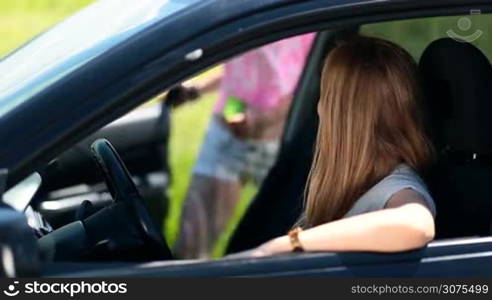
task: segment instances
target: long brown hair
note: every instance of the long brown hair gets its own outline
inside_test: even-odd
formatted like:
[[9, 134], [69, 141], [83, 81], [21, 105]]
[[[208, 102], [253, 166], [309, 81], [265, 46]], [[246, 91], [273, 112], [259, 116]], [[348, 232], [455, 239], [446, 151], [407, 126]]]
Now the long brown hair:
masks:
[[422, 170], [433, 157], [433, 150], [425, 135], [420, 107], [420, 93], [418, 85], [416, 65], [411, 56], [402, 48], [390, 42], [379, 39], [359, 36], [341, 44], [332, 50], [326, 59], [322, 70], [320, 97], [318, 105], [319, 123], [314, 159], [308, 180], [306, 195], [305, 212], [298, 223], [306, 228], [342, 218], [360, 196], [375, 184], [394, 170], [398, 164], [405, 163], [417, 171]]

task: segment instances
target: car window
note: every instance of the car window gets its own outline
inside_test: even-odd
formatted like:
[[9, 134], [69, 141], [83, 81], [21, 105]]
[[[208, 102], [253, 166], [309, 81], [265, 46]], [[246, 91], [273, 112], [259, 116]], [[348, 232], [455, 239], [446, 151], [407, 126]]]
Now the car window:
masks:
[[[490, 214], [480, 212], [490, 212], [486, 195], [491, 178], [480, 171], [489, 167], [487, 163], [476, 161], [477, 153], [488, 153], [486, 148], [481, 146], [490, 140], [490, 89], [492, 78], [492, 67], [489, 63], [492, 57], [492, 39], [490, 31], [492, 19], [490, 14], [483, 14], [478, 10], [471, 10], [468, 15], [403, 20], [366, 25], [361, 28], [362, 34], [379, 37], [393, 41], [408, 50], [419, 64], [420, 75], [429, 136], [436, 151], [436, 164], [431, 167], [430, 175], [425, 179], [436, 205], [437, 213], [435, 223], [437, 239], [490, 235]], [[468, 154], [472, 159], [462, 159], [449, 153], [458, 153], [465, 158]], [[422, 56], [425, 50], [427, 55]]]
[[[84, 201], [89, 201], [94, 211], [109, 205], [112, 201], [103, 182], [103, 177], [98, 175], [91, 151], [91, 145], [96, 139], [104, 138], [111, 142], [127, 167], [152, 216], [163, 228], [167, 242], [173, 249], [178, 249], [183, 230], [192, 227], [195, 231], [186, 233], [186, 239], [199, 240], [210, 239], [207, 257], [221, 257], [234, 230], [268, 174], [276, 159], [285, 122], [297, 83], [302, 74], [315, 34], [307, 34], [271, 43], [238, 55], [182, 83], [182, 88], [176, 87], [150, 100], [142, 106], [87, 137], [58, 157], [42, 169], [43, 187], [47, 193], [37, 209], [54, 229], [71, 222]], [[193, 257], [205, 256], [201, 252]]]
[[186, 89], [197, 89], [199, 97], [184, 100], [173, 109], [170, 142], [170, 162], [173, 180], [170, 189], [170, 204], [165, 228], [167, 240], [174, 245], [178, 255], [186, 257], [219, 257], [224, 253], [229, 239], [242, 216], [255, 197], [256, 193], [276, 160], [280, 144], [280, 139], [295, 88], [301, 75], [315, 35], [307, 34], [275, 42], [231, 58], [222, 65], [183, 83]]
[[492, 18], [487, 14], [482, 14], [480, 10], [472, 10], [469, 15], [438, 17], [433, 18], [411, 19], [369, 24], [362, 26], [360, 32], [365, 35], [378, 37], [390, 40], [403, 47], [418, 61], [425, 47], [438, 38], [450, 37], [474, 44], [486, 54], [492, 53], [492, 39], [490, 29], [492, 25]]

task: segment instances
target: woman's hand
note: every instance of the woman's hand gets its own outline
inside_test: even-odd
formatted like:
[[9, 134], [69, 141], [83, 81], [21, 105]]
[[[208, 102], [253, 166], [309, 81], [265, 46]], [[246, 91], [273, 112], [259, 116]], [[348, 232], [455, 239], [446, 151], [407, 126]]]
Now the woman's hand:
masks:
[[234, 116], [234, 118], [228, 119], [224, 119], [224, 120], [231, 131], [237, 138], [243, 139], [249, 137], [251, 122], [248, 117], [246, 113], [242, 113]]
[[292, 250], [289, 240], [287, 236], [282, 236], [277, 238], [276, 238], [265, 243], [255, 248], [237, 253], [233, 254], [227, 256], [227, 258], [256, 258], [291, 252]]
[[191, 87], [185, 87], [181, 85], [175, 87], [170, 90], [166, 96], [165, 100], [166, 104], [170, 106], [177, 107], [181, 105], [186, 102], [193, 100], [198, 99], [200, 95], [200, 93], [197, 88]]
[[228, 255], [224, 258], [234, 258], [232, 259], [241, 258], [255, 258], [264, 257], [272, 255], [266, 252], [264, 252], [264, 250], [259, 247], [236, 253]]

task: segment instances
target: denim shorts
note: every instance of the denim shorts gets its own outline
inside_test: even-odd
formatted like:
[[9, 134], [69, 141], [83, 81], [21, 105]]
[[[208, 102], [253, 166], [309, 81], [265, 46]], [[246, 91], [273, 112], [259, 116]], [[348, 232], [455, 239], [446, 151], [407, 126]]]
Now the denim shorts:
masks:
[[208, 176], [224, 180], [253, 180], [256, 184], [260, 184], [266, 176], [276, 159], [279, 147], [279, 141], [262, 141], [242, 139], [236, 137], [227, 126], [219, 117], [214, 115], [211, 120], [193, 171], [196, 174]]

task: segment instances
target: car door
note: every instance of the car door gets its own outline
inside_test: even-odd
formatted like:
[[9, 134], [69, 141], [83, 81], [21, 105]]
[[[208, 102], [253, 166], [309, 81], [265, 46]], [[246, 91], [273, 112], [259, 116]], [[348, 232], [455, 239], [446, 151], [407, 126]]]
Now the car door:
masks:
[[[284, 147], [276, 164], [236, 232], [229, 246], [229, 252], [231, 253], [251, 248], [277, 236], [285, 234], [295, 221], [302, 209], [302, 197], [312, 155], [317, 124], [316, 115], [316, 101], [318, 97], [320, 68], [324, 56], [333, 45], [333, 41], [341, 36], [358, 32], [356, 25], [366, 23], [360, 22], [337, 32], [326, 32], [319, 36], [302, 80], [298, 88], [298, 93], [293, 106], [284, 138]], [[337, 254], [336, 258], [340, 258], [340, 269], [335, 268], [320, 270], [288, 272], [292, 276], [304, 274], [322, 275], [337, 274], [360, 274], [364, 276], [392, 276], [397, 273], [401, 276], [454, 276], [478, 276], [489, 274], [490, 258], [486, 252], [490, 250], [487, 237], [477, 239], [463, 238], [452, 241], [438, 241], [432, 244], [423, 252], [414, 252], [410, 255], [379, 254], [366, 256], [361, 254]], [[422, 37], [401, 41], [407, 46], [412, 46], [411, 51], [417, 60], [424, 47]], [[360, 257], [369, 257], [375, 261], [361, 267], [357, 262]], [[414, 25], [408, 20], [408, 27], [429, 26], [424, 21]], [[449, 25], [454, 25], [459, 18], [444, 21]], [[405, 38], [398, 32], [400, 41]], [[402, 260], [397, 262], [393, 261], [395, 257]], [[367, 19], [369, 24], [375, 21]], [[422, 9], [422, 16], [426, 15]], [[407, 20], [406, 16], [400, 19]], [[454, 268], [459, 271], [450, 271]]]
[[212, 261], [165, 261], [149, 263], [117, 263], [107, 264], [99, 263], [87, 264], [61, 263], [45, 265], [44, 270], [44, 276], [53, 277], [387, 277], [490, 277], [492, 264], [492, 238], [472, 238], [433, 242], [427, 248], [410, 252], [389, 254], [365, 253], [315, 253], [289, 254], [266, 258], [246, 259], [224, 259]]
[[[403, 253], [387, 254], [365, 253], [316, 253], [294, 254], [258, 259], [225, 259], [217, 261], [156, 262], [151, 264], [134, 264], [108, 265], [104, 264], [82, 265], [77, 270], [66, 268], [61, 272], [63, 264], [46, 266], [45, 271], [47, 276], [160, 276], [165, 277], [258, 276], [423, 276], [445, 277], [450, 276], [490, 276], [492, 268], [492, 239], [488, 237], [481, 238], [462, 238], [454, 240], [432, 242], [427, 248]], [[211, 31], [203, 36], [229, 33], [228, 39], [211, 44], [204, 51], [215, 50], [216, 55], [183, 69], [181, 75], [173, 77], [175, 80], [232, 54], [256, 45], [293, 34], [315, 29], [322, 29], [344, 25], [345, 30], [351, 31], [358, 24], [376, 20], [445, 14], [464, 13], [470, 9], [472, 5], [483, 8], [484, 12], [491, 8], [478, 2], [464, 4], [452, 1], [438, 1], [428, 2], [426, 7], [418, 7], [408, 2], [396, 2], [383, 7], [376, 3], [363, 6], [356, 16], [349, 12], [350, 2], [343, 2], [348, 6], [344, 8], [328, 5], [324, 1], [314, 2], [309, 1], [305, 3], [279, 8], [242, 18]], [[271, 201], [290, 184], [281, 183], [283, 178], [281, 174], [297, 178], [297, 188], [301, 187], [310, 156], [299, 158], [305, 162], [299, 164], [305, 168], [291, 168], [291, 173], [285, 171], [285, 167], [277, 165], [271, 173], [277, 175], [277, 181], [267, 179], [252, 210], [258, 210], [271, 220], [288, 219], [279, 224], [268, 223], [261, 218], [245, 223], [238, 230], [237, 234], [230, 247], [231, 252], [253, 246], [268, 238], [281, 233], [297, 213], [284, 217], [290, 213], [285, 209], [272, 209], [277, 207]], [[305, 147], [295, 137], [303, 135], [305, 144], [312, 144], [313, 134], [303, 134], [315, 127], [316, 122], [312, 117], [315, 111], [315, 101], [308, 102], [296, 101], [291, 111], [289, 123], [286, 130], [283, 144], [294, 152]], [[316, 98], [316, 93], [307, 84], [317, 72], [315, 67], [329, 47], [328, 41], [333, 38], [333, 32], [321, 34], [314, 49], [319, 55], [310, 61], [298, 91]], [[287, 189], [287, 193], [291, 194], [293, 203], [299, 200], [299, 194]], [[198, 46], [191, 41], [187, 48], [192, 49]]]

